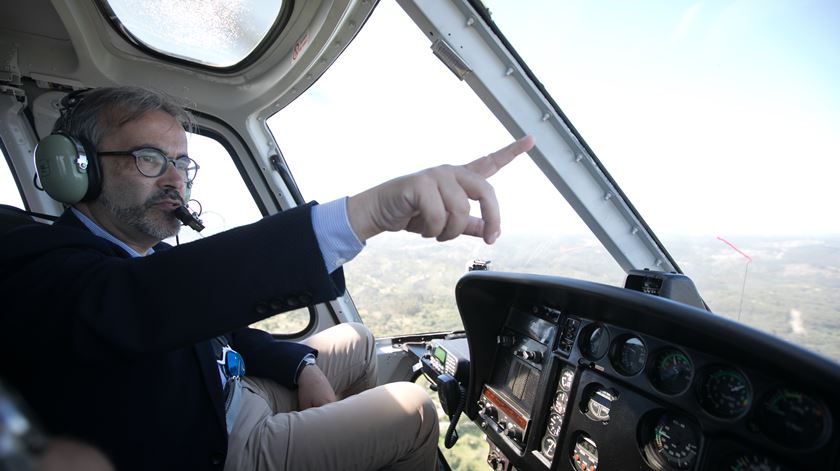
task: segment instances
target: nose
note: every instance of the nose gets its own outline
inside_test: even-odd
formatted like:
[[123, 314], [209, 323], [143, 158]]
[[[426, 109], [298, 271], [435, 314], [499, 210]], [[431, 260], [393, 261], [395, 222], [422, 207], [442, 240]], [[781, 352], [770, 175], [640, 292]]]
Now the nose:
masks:
[[158, 179], [159, 186], [175, 188], [179, 191], [179, 194], [183, 195], [186, 182], [184, 174], [175, 168], [175, 162], [171, 160], [167, 160], [166, 169], [164, 173]]

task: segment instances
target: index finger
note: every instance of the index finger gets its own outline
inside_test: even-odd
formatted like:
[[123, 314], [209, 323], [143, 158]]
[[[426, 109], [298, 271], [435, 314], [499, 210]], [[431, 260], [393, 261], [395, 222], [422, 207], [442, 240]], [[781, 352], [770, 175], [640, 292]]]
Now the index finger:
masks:
[[527, 135], [501, 149], [486, 156], [482, 157], [464, 165], [465, 168], [478, 174], [484, 178], [488, 178], [509, 163], [518, 155], [531, 149], [534, 144], [534, 139], [531, 135]]

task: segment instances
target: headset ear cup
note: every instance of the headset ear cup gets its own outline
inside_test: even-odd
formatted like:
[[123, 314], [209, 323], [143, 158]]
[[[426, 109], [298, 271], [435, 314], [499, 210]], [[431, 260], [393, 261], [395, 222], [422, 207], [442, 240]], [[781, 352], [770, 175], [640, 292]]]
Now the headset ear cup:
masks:
[[89, 166], [85, 148], [75, 139], [60, 132], [46, 137], [39, 142], [34, 152], [35, 165], [41, 183], [44, 189], [53, 199], [66, 204], [73, 204], [82, 200], [89, 191]]

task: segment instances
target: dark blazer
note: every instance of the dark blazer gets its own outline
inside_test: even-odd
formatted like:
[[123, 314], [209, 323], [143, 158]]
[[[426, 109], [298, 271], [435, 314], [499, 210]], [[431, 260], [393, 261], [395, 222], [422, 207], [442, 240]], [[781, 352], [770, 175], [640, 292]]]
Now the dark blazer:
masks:
[[222, 469], [227, 446], [220, 379], [209, 339], [225, 333], [245, 359], [248, 375], [267, 377], [292, 388], [298, 363], [311, 349], [299, 344], [275, 340], [265, 332], [247, 328], [249, 324], [279, 312], [335, 298], [345, 290], [341, 269], [328, 275], [311, 225], [311, 204], [268, 217], [259, 222], [170, 249], [166, 244], [159, 245], [153, 255], [134, 259], [117, 246], [90, 233], [69, 210], [53, 225], [33, 224], [0, 233], [0, 376], [15, 387], [51, 434], [73, 436], [93, 444], [106, 453], [120, 471], [163, 469], [193, 470]]

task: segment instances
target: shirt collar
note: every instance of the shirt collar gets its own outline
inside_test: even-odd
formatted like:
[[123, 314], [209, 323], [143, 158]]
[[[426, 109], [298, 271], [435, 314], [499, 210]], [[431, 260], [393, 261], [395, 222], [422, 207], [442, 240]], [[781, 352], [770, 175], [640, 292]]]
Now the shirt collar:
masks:
[[[113, 243], [123, 249], [132, 257], [140, 257], [144, 256], [105, 230], [74, 207], [70, 208], [73, 213], [93, 234], [103, 238]], [[145, 255], [150, 255], [155, 252], [151, 247]]]

